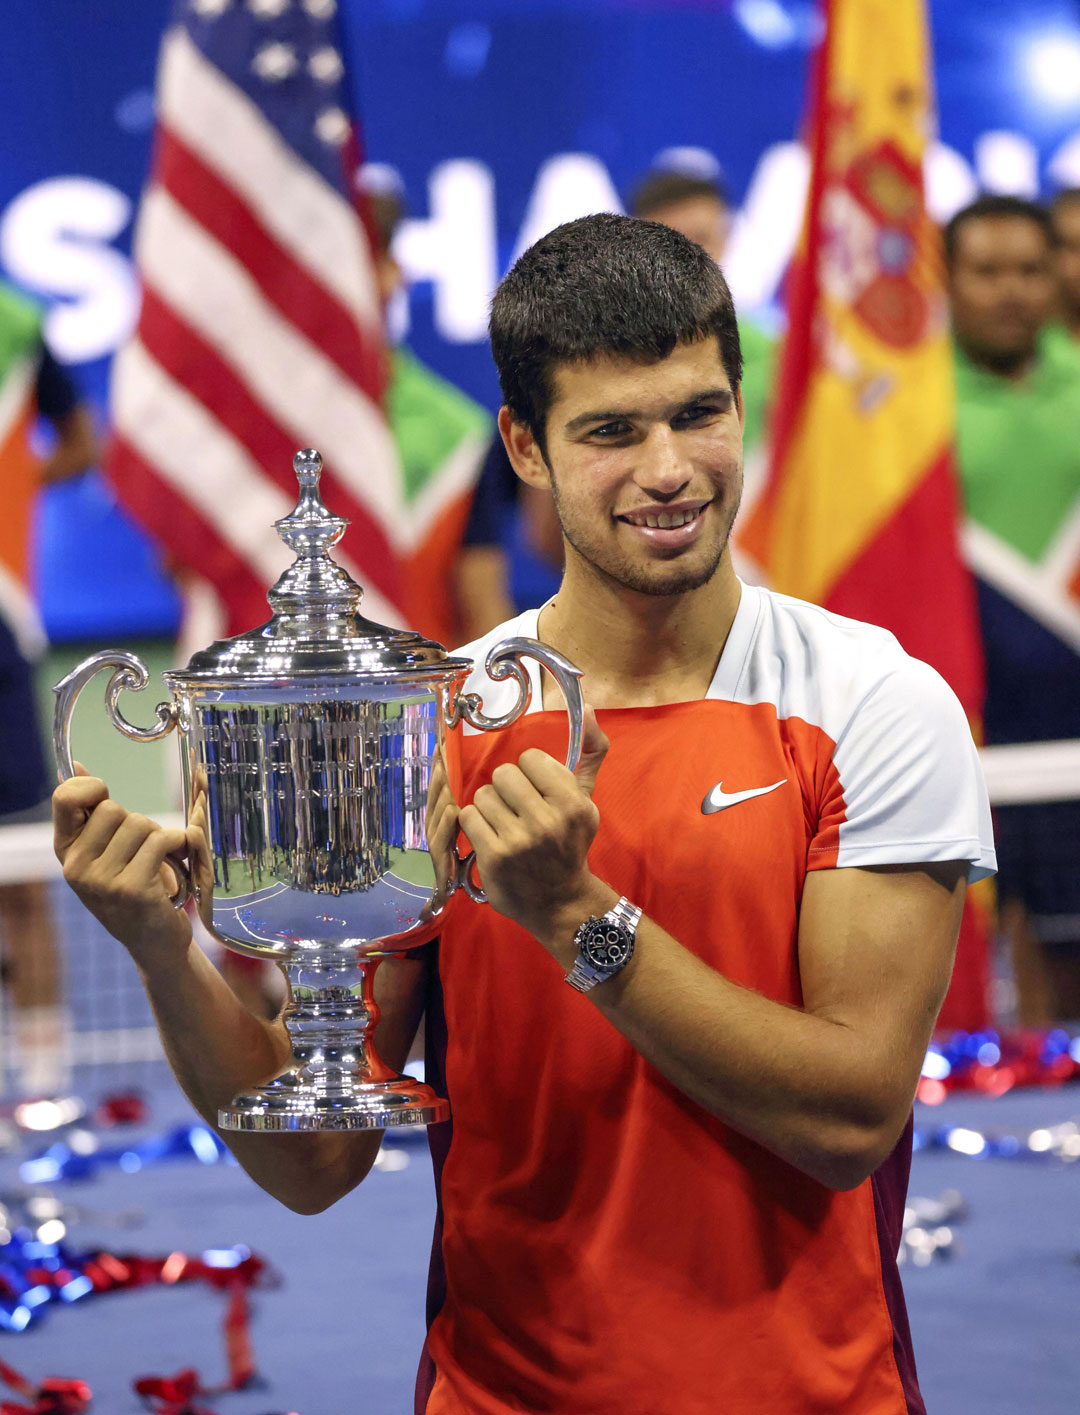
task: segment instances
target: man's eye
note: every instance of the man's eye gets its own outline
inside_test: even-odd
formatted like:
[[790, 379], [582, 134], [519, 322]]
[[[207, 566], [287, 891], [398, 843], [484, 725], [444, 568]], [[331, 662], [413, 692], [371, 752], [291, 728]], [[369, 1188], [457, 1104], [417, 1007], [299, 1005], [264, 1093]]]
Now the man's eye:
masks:
[[695, 405], [690, 408], [682, 410], [675, 420], [676, 424], [684, 425], [706, 420], [719, 414], [721, 410], [713, 405]]
[[607, 439], [610, 439], [625, 435], [629, 430], [627, 424], [620, 422], [612, 422], [593, 429], [591, 435]]

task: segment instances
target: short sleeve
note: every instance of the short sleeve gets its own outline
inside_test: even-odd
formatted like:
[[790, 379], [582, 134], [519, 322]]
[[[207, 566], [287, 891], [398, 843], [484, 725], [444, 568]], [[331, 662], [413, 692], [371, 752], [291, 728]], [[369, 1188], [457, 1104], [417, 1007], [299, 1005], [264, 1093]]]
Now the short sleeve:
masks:
[[809, 852], [808, 869], [967, 860], [970, 883], [996, 871], [989, 801], [979, 758], [964, 711], [950, 688], [932, 667], [908, 658], [870, 688], [838, 737], [822, 795], [818, 824]]

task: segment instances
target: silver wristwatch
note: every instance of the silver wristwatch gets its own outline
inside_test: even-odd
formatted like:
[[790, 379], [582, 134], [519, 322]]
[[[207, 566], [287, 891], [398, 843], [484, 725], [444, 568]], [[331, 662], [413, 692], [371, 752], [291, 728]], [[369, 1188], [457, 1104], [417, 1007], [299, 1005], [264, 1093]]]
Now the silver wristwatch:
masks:
[[574, 939], [578, 952], [573, 967], [564, 980], [580, 992], [585, 992], [614, 975], [628, 963], [633, 954], [637, 927], [643, 911], [623, 897], [603, 916], [589, 916], [578, 929]]

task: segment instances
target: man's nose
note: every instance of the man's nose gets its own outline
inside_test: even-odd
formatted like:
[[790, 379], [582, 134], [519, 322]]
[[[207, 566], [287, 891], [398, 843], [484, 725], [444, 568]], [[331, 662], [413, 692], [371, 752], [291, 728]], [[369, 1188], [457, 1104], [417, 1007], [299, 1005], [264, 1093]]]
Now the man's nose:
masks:
[[999, 286], [999, 297], [1006, 303], [1027, 305], [1038, 301], [1040, 293], [1038, 276], [1034, 278], [1026, 271], [1009, 271], [1003, 278]]
[[638, 466], [636, 478], [638, 485], [659, 497], [671, 499], [682, 491], [689, 482], [691, 473], [685, 462], [676, 433], [669, 427], [652, 428], [639, 449]]

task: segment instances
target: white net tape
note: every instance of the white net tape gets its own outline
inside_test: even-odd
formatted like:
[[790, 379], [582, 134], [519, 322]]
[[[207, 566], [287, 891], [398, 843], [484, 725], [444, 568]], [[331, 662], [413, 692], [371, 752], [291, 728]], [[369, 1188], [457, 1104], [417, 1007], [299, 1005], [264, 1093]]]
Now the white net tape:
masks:
[[[49, 822], [0, 827], [0, 885], [20, 882], [58, 880], [62, 879], [62, 868], [53, 851], [53, 830]], [[184, 821], [181, 814], [170, 814], [157, 817], [161, 824], [170, 827], [183, 827]]]

